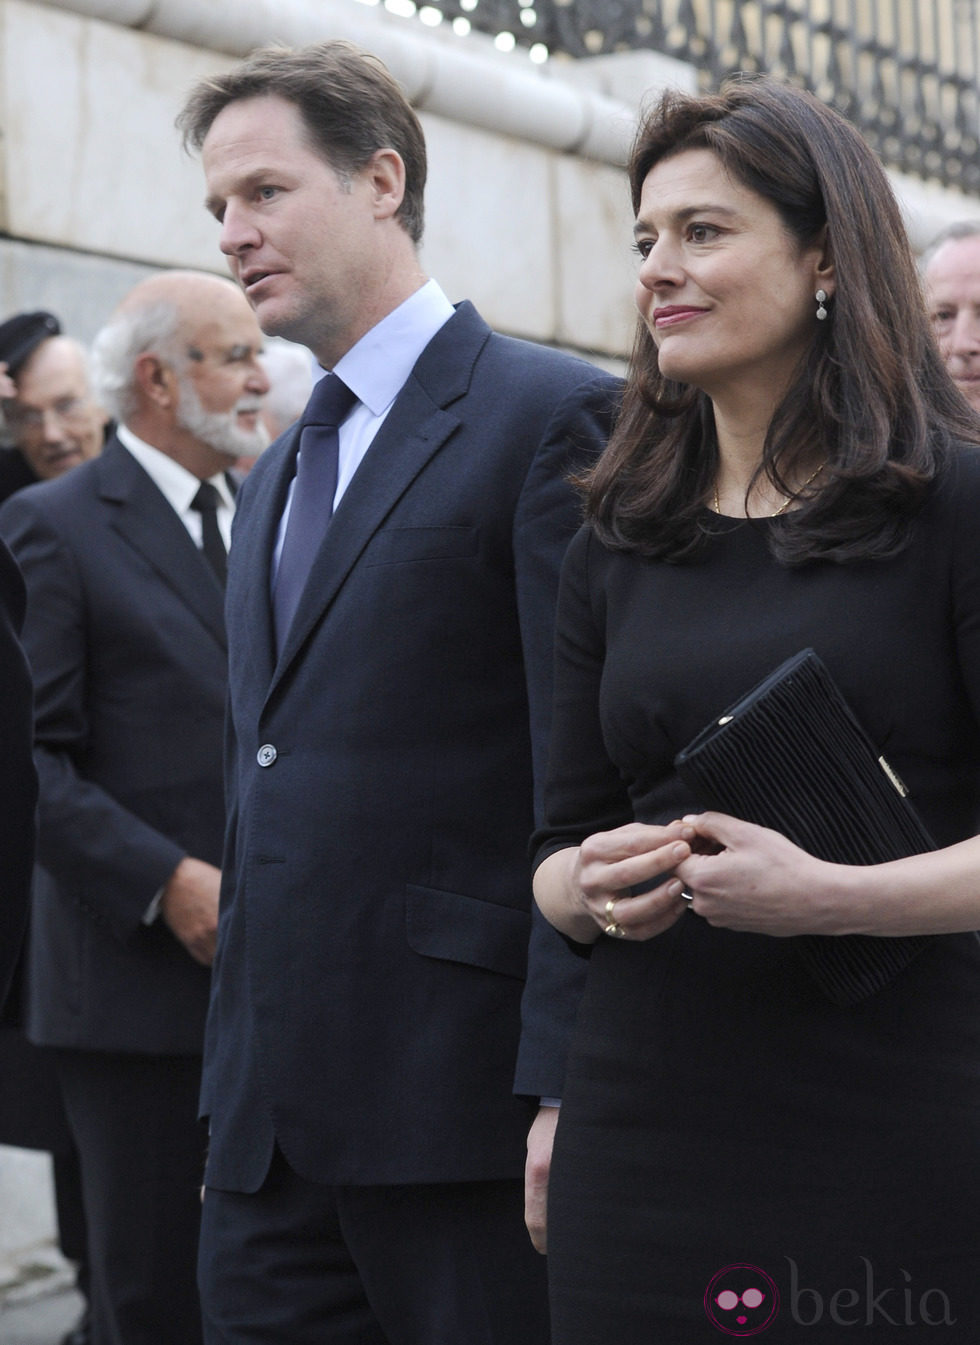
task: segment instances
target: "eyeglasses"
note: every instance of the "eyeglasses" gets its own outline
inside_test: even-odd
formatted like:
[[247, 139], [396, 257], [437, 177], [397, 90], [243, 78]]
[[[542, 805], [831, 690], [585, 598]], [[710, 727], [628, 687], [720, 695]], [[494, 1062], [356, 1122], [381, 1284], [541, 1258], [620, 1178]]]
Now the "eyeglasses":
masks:
[[81, 397], [67, 396], [58, 399], [48, 407], [43, 409], [22, 406], [14, 400], [4, 401], [3, 406], [3, 417], [6, 425], [10, 431], [22, 437], [36, 437], [43, 433], [44, 418], [49, 412], [63, 422], [77, 424], [87, 415], [91, 407], [90, 400]]

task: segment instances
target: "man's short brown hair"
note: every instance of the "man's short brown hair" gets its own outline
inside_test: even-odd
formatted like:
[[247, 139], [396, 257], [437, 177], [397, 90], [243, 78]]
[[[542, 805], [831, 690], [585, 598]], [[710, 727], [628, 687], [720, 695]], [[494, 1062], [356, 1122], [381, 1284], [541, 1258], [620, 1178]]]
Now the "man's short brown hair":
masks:
[[298, 49], [274, 45], [257, 50], [229, 72], [204, 79], [193, 89], [176, 121], [185, 146], [199, 151], [216, 117], [230, 103], [257, 97], [277, 96], [297, 106], [312, 146], [341, 177], [351, 177], [363, 167], [378, 149], [395, 149], [404, 161], [406, 173], [405, 195], [396, 216], [416, 245], [422, 238], [424, 214], [424, 190], [427, 170], [425, 141], [421, 125], [398, 84], [380, 60], [347, 41], [333, 40]]

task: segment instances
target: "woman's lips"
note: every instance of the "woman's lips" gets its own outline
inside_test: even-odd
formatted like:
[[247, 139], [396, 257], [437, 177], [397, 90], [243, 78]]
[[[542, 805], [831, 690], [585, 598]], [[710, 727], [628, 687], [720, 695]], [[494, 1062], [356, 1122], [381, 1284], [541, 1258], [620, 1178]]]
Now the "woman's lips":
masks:
[[702, 315], [708, 310], [691, 306], [666, 306], [653, 309], [653, 323], [658, 329], [669, 327]]

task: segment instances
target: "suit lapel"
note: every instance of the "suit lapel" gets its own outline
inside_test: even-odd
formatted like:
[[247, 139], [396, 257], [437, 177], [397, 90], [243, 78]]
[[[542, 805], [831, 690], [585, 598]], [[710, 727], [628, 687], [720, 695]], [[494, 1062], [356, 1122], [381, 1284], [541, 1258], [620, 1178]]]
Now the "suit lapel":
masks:
[[234, 621], [235, 639], [248, 641], [250, 660], [262, 693], [269, 685], [273, 675], [275, 642], [270, 589], [271, 564], [280, 522], [290, 482], [294, 474], [301, 427], [297, 424], [264, 453], [243, 484], [243, 498], [235, 520], [229, 568], [228, 595], [229, 625]]
[[[278, 662], [270, 692], [334, 599], [356, 561], [393, 506], [457, 426], [459, 418], [434, 407], [416, 387], [406, 401], [407, 408], [420, 399], [422, 406], [414, 406], [416, 429], [400, 433], [389, 414], [341, 500], [317, 554]], [[408, 391], [407, 385], [399, 397], [399, 403]]]
[[[310, 576], [273, 675], [270, 693], [330, 605], [361, 554], [399, 499], [459, 426], [460, 416], [447, 408], [467, 391], [476, 359], [491, 332], [470, 304], [463, 304], [426, 347], [339, 503], [311, 569]], [[268, 564], [272, 546], [263, 549]], [[271, 624], [268, 599], [265, 620]]]
[[110, 508], [111, 524], [131, 548], [145, 558], [162, 580], [190, 609], [224, 649], [226, 645], [223, 615], [223, 595], [219, 584], [176, 513], [147, 474], [128, 451], [116, 439], [111, 439], [98, 463], [100, 497]]

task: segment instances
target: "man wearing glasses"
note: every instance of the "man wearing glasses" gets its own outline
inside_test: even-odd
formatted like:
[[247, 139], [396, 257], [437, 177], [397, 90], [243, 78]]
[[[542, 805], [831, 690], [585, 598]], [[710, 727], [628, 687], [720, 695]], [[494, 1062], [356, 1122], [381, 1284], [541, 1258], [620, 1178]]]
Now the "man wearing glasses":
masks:
[[0, 359], [7, 367], [0, 384], [4, 427], [12, 449], [0, 454], [0, 501], [33, 481], [50, 479], [101, 453], [107, 416], [94, 402], [89, 387], [85, 353], [79, 344], [61, 333], [60, 324], [49, 312], [18, 314], [0, 325]]

